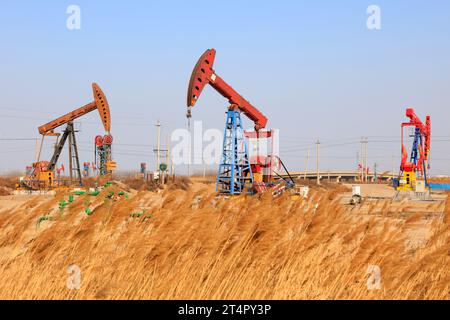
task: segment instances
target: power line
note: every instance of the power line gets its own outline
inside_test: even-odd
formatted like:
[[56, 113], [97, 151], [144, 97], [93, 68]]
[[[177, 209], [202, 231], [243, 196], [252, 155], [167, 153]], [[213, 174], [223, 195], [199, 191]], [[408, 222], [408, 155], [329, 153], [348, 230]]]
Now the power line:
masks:
[[[156, 157], [156, 155], [150, 152], [148, 153], [141, 153], [123, 152], [115, 152], [114, 150], [114, 155], [123, 155], [128, 156], [145, 157]], [[83, 152], [92, 153], [93, 151], [94, 150], [89, 150], [81, 148], [78, 149]]]
[[0, 138], [0, 141], [36, 141], [40, 139], [37, 138]]

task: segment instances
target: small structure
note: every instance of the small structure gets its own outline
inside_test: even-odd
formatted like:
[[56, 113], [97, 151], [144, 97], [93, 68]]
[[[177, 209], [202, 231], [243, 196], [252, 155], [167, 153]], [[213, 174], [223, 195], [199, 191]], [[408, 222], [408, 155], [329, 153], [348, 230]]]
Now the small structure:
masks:
[[361, 191], [361, 187], [359, 185], [356, 185], [352, 186], [352, 197], [350, 201], [351, 206], [352, 205], [356, 205], [361, 203], [362, 201]]

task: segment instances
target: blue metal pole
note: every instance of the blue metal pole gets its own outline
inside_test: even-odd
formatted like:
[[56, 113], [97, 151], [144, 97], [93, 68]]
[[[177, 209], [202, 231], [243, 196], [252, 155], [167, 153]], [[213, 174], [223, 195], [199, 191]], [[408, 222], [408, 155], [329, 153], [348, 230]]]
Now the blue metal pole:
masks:
[[248, 142], [249, 141], [245, 140], [245, 136], [244, 135], [244, 139], [245, 155], [246, 165], [250, 174], [250, 185], [253, 186], [254, 178], [253, 179], [253, 174], [251, 168], [249, 156], [248, 147]]
[[229, 112], [227, 112], [227, 116], [226, 123], [224, 131], [221, 160], [219, 164], [216, 187], [216, 192], [222, 191], [223, 190], [219, 190], [220, 184], [221, 186], [221, 180], [220, 182], [223, 166], [223, 164], [226, 163], [227, 158], [226, 149], [227, 141], [227, 137], [229, 121]]
[[231, 161], [232, 165], [231, 167], [230, 188], [230, 193], [234, 195], [235, 194], [236, 170], [237, 163], [236, 162], [237, 154], [236, 133], [237, 128], [236, 123], [237, 119], [236, 114], [237, 111], [232, 110], [232, 120], [232, 150]]

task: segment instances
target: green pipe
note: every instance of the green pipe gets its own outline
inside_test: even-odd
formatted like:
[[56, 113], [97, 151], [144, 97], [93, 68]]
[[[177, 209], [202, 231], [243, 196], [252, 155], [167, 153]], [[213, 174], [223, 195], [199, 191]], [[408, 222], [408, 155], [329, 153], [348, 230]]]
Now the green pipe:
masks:
[[144, 216], [145, 214], [146, 216], [143, 218], [148, 219], [152, 219], [153, 217], [153, 215], [149, 214], [147, 216], [146, 214], [147, 212], [146, 210], [141, 213], [131, 213], [130, 216], [132, 218], [140, 218]]
[[46, 215], [39, 217], [37, 221], [36, 227], [37, 229], [39, 228], [41, 223], [45, 221], [52, 221], [53, 219], [54, 218], [49, 215]]
[[59, 204], [59, 209], [63, 209], [70, 203], [66, 202], [64, 201], [66, 200], [61, 200]]

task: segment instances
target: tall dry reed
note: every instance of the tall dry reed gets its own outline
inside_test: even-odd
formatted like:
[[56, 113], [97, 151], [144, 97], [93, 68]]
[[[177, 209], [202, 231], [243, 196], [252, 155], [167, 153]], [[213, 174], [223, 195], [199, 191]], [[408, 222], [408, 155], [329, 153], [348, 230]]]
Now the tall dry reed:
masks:
[[[155, 193], [142, 190], [128, 200], [105, 201], [102, 193], [96, 200], [80, 198], [61, 215], [55, 208], [58, 198], [35, 205], [29, 201], [12, 211], [0, 213], [0, 298], [13, 299], [450, 299], [450, 203], [447, 199], [445, 220], [426, 223], [431, 234], [419, 245], [411, 247], [411, 228], [417, 228], [417, 219], [393, 219], [386, 216], [387, 202], [378, 203], [377, 215], [361, 214], [340, 203], [335, 191], [313, 190], [308, 200], [293, 200], [287, 194], [275, 199], [267, 194], [260, 197], [216, 198], [213, 187], [204, 185], [193, 190], [177, 189]], [[77, 264], [81, 271], [81, 286], [79, 290], [67, 289], [68, 265]], [[368, 265], [380, 266], [381, 274], [381, 289], [368, 290]], [[38, 229], [35, 223], [39, 217], [50, 212], [56, 218], [52, 221], [43, 221]], [[85, 214], [84, 209], [88, 200], [95, 209], [90, 217]], [[130, 217], [130, 213], [146, 211], [142, 217]]]

